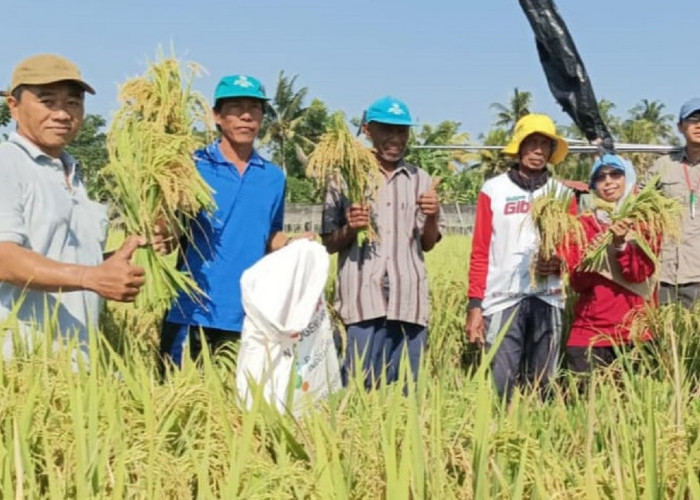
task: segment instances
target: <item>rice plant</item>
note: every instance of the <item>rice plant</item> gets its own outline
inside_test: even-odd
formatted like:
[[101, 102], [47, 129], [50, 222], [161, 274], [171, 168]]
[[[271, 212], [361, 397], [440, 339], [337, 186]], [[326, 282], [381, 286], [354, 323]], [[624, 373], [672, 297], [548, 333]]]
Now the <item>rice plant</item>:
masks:
[[[376, 192], [382, 180], [380, 168], [374, 153], [363, 145], [348, 129], [344, 116], [341, 112], [337, 112], [331, 118], [330, 125], [312, 152], [309, 156], [306, 171], [307, 176], [315, 180], [325, 187], [332, 186], [339, 189], [352, 203], [367, 204], [376, 197]], [[358, 231], [357, 238], [358, 245], [362, 246], [366, 241], [374, 241], [377, 236], [373, 222], [365, 229]]]
[[[636, 235], [635, 242], [651, 258], [658, 263], [655, 250], [649, 245], [655, 245], [663, 238], [670, 240], [677, 240], [681, 233], [681, 204], [676, 200], [665, 196], [657, 189], [658, 175], [650, 180], [639, 193], [629, 195], [617, 210], [612, 204], [598, 204], [599, 208], [608, 211], [612, 223], [623, 220], [628, 221]], [[607, 247], [613, 242], [613, 235], [611, 231], [607, 231], [599, 244], [588, 247], [581, 261], [580, 268], [584, 270], [596, 270], [602, 267], [607, 256]]]
[[[174, 56], [165, 57], [161, 51], [143, 75], [129, 80], [120, 87], [119, 96], [121, 106], [114, 118], [108, 134], [109, 162], [104, 171], [109, 192], [120, 224], [127, 233], [143, 235], [150, 241], [157, 226], [167, 227], [175, 235], [181, 235], [191, 240], [190, 223], [202, 210], [211, 211], [215, 207], [211, 189], [198, 173], [194, 163], [194, 151], [204, 145], [212, 125], [208, 104], [202, 95], [192, 90], [193, 79], [202, 71], [196, 63], [188, 63], [186, 71]], [[136, 263], [146, 268], [148, 279], [137, 299], [137, 306], [142, 309], [163, 310], [181, 290], [191, 296], [201, 292], [189, 275], [176, 270], [173, 260], [158, 254], [150, 247], [137, 251]], [[204, 134], [196, 129], [200, 125], [206, 126]]]

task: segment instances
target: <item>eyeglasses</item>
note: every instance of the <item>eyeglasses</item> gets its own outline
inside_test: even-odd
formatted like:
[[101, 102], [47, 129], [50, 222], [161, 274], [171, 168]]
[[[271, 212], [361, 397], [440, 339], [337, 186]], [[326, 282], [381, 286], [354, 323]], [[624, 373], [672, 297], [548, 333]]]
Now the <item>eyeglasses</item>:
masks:
[[625, 176], [623, 171], [617, 170], [611, 170], [613, 171], [604, 172], [597, 174], [594, 178], [594, 182], [597, 183], [604, 180], [608, 177], [612, 180], [618, 180]]
[[691, 124], [696, 124], [700, 123], [700, 114], [693, 114], [684, 119], [683, 122]]

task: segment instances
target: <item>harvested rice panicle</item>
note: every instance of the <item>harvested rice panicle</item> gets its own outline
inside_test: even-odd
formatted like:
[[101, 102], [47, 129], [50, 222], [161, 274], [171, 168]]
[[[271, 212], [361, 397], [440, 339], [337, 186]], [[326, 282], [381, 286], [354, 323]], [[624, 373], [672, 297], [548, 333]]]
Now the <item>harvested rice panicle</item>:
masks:
[[[185, 72], [175, 56], [165, 57], [159, 50], [159, 55], [143, 75], [129, 80], [121, 86], [119, 94], [121, 104], [108, 133], [109, 163], [105, 170], [111, 198], [120, 217], [119, 221], [128, 234], [142, 234], [150, 240], [157, 223], [163, 223], [185, 237], [191, 239], [189, 224], [202, 210], [211, 211], [215, 207], [211, 189], [198, 173], [193, 158], [194, 151], [204, 146], [210, 137], [213, 125], [208, 103], [202, 95], [192, 90], [192, 81], [202, 70], [197, 64], [189, 63]], [[136, 262], [147, 270], [147, 281], [137, 299], [137, 308], [160, 309], [167, 307], [180, 290], [194, 296], [201, 291], [188, 274], [175, 270], [174, 261], [158, 254], [150, 247], [137, 251]], [[196, 130], [203, 123], [205, 132]]]

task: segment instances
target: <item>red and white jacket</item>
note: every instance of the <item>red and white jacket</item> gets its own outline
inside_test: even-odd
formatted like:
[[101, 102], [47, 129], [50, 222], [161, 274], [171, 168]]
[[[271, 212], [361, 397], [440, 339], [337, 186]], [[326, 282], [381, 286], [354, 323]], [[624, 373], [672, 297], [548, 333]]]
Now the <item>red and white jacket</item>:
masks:
[[[536, 296], [552, 306], [564, 308], [561, 277], [551, 275], [541, 280], [536, 289], [531, 287], [530, 263], [537, 251], [538, 236], [530, 215], [532, 200], [554, 188], [563, 194], [569, 189], [550, 177], [540, 188], [529, 190], [517, 185], [506, 172], [485, 182], [478, 197], [469, 273], [468, 297], [471, 303], [480, 300], [484, 315], [491, 315], [514, 305], [527, 296]], [[575, 199], [572, 195], [572, 214], [576, 213]]]

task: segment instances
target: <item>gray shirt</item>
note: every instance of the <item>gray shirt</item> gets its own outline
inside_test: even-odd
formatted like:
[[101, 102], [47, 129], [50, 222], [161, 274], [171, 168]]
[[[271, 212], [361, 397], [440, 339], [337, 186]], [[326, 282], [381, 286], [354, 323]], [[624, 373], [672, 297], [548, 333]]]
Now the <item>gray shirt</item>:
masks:
[[[698, 198], [700, 204], [700, 164], [691, 165], [688, 161], [685, 150], [682, 151], [661, 157], [655, 161], [650, 170], [650, 176], [660, 174], [660, 189], [667, 196], [672, 197], [680, 201], [683, 207], [682, 230], [682, 239], [678, 242], [664, 241], [661, 250], [661, 263], [660, 282], [674, 284], [696, 283], [700, 282], [700, 206], [696, 206], [696, 213], [695, 218], [690, 218], [690, 189], [688, 185], [688, 179]], [[686, 163], [689, 179], [685, 178], [684, 165]]]
[[[91, 266], [101, 264], [108, 220], [104, 205], [89, 200], [76, 161], [64, 152], [59, 160], [45, 154], [34, 144], [18, 134], [12, 134], [8, 142], [0, 144], [0, 241], [14, 243], [59, 262]], [[43, 333], [46, 315], [56, 315], [60, 332], [65, 336], [77, 334], [84, 347], [87, 343], [89, 329], [96, 327], [100, 308], [100, 297], [93, 292], [81, 291], [50, 293], [0, 282], [0, 322], [11, 317], [11, 310], [16, 309], [21, 334], [26, 335], [32, 330]], [[12, 351], [12, 334], [6, 333], [3, 340], [3, 355], [10, 358]]]
[[[371, 204], [371, 212], [377, 226], [378, 240], [359, 247], [356, 241], [338, 253], [338, 280], [336, 290], [336, 305], [345, 324], [350, 324], [381, 317], [427, 326], [429, 315], [429, 292], [421, 236], [426, 217], [420, 211], [417, 204], [419, 196], [431, 188], [431, 178], [426, 172], [414, 166], [402, 162], [387, 181], [378, 189], [376, 201]], [[347, 224], [345, 213], [351, 203], [334, 185], [327, 192], [323, 211], [322, 234], [329, 234]], [[445, 224], [443, 214], [440, 210], [439, 220], [440, 232], [444, 232]]]

